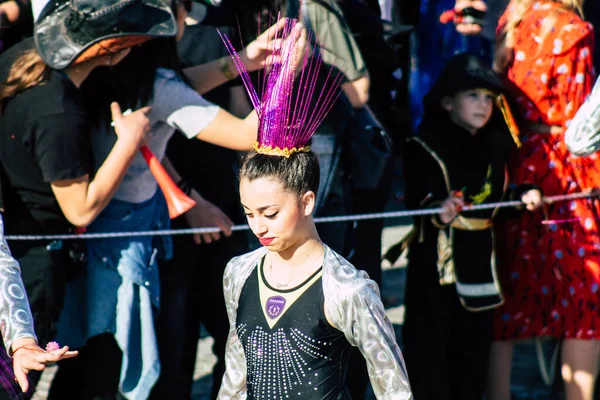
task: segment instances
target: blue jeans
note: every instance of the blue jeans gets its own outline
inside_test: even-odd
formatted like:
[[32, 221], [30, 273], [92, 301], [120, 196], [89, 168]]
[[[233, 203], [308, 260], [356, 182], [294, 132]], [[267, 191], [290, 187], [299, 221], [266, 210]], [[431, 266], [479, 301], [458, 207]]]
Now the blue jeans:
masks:
[[[160, 373], [160, 365], [154, 325], [154, 318], [160, 306], [160, 287], [157, 258], [167, 259], [171, 257], [171, 238], [167, 236], [138, 236], [121, 238], [91, 239], [87, 241], [88, 263], [86, 275], [68, 284], [64, 309], [59, 322], [59, 341], [73, 345], [82, 344], [88, 339], [106, 333], [113, 334], [123, 354], [119, 391], [130, 398], [147, 398]], [[109, 232], [147, 231], [169, 229], [170, 223], [165, 199], [158, 189], [154, 197], [143, 203], [130, 203], [113, 199], [88, 229], [88, 233]]]

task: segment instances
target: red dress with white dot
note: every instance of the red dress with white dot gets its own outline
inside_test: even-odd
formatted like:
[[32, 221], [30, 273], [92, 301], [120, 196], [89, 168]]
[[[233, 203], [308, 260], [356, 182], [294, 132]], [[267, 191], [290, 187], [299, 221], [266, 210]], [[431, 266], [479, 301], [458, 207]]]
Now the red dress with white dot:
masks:
[[[498, 224], [498, 244], [499, 266], [505, 302], [497, 311], [495, 317], [495, 337], [500, 340], [538, 336], [589, 339], [600, 338], [600, 200], [590, 199], [551, 204], [538, 213], [524, 212], [521, 218], [503, 221]], [[600, 187], [600, 154], [578, 158], [569, 154], [564, 142], [564, 132], [569, 122], [592, 89], [594, 75], [592, 62], [593, 40], [592, 27], [573, 12], [561, 8], [560, 4], [550, 1], [536, 1], [525, 14], [515, 33], [514, 56], [506, 75], [506, 83], [518, 102], [519, 110], [527, 124], [558, 126], [563, 128], [560, 133], [546, 133], [523, 129], [523, 146], [518, 149], [509, 163], [509, 172], [512, 184], [534, 184], [547, 196], [580, 192], [586, 189]], [[506, 13], [500, 20], [499, 30], [506, 24]]]

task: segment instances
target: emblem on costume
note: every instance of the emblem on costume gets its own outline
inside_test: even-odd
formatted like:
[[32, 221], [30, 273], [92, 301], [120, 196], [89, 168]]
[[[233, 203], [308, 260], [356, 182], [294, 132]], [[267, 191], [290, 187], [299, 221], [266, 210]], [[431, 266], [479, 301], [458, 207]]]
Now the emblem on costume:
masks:
[[271, 319], [275, 319], [281, 315], [285, 307], [286, 299], [281, 296], [273, 296], [268, 298], [265, 307], [266, 313]]

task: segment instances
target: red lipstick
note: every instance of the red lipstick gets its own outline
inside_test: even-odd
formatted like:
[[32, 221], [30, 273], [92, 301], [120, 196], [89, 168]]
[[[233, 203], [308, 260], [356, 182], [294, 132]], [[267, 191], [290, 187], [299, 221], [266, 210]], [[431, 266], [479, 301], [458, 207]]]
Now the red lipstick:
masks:
[[260, 243], [264, 246], [267, 246], [275, 239], [272, 237], [268, 238], [258, 238]]

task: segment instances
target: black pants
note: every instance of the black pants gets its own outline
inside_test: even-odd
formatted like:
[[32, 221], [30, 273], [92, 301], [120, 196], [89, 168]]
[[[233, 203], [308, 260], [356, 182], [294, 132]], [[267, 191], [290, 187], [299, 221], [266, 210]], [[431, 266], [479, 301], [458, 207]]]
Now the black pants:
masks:
[[[174, 258], [168, 262], [161, 265], [161, 289], [162, 297], [161, 310], [156, 322], [157, 335], [161, 362], [161, 375], [151, 394], [151, 399], [188, 400], [191, 396], [198, 341], [200, 334], [200, 322], [204, 325], [214, 339], [213, 352], [218, 359], [213, 371], [213, 384], [211, 398], [215, 400], [225, 370], [224, 357], [229, 326], [223, 294], [223, 273], [227, 263], [233, 257], [247, 252], [247, 241], [244, 232], [238, 232], [229, 237], [209, 244], [195, 245], [190, 236], [174, 236]], [[174, 221], [174, 228], [181, 227], [182, 221]]]
[[408, 373], [415, 400], [481, 400], [484, 392], [487, 367], [492, 334], [492, 321], [493, 311], [470, 312], [464, 309], [459, 299], [454, 285], [439, 286], [436, 265], [410, 262], [408, 267], [405, 299], [406, 317], [403, 329], [404, 354]]
[[[52, 340], [56, 332], [56, 324], [64, 297], [65, 279], [65, 273], [70, 267], [71, 261], [65, 249], [59, 249], [49, 252], [46, 247], [48, 243], [9, 242], [9, 246], [14, 257], [19, 262], [22, 277], [29, 301], [34, 321], [34, 326], [39, 345], [44, 348], [47, 342]], [[33, 370], [28, 376], [33, 388], [42, 374]], [[15, 399], [0, 387], [0, 400], [12, 400]], [[0, 351], [5, 353], [5, 347], [0, 345]], [[15, 388], [19, 388], [15, 381]]]
[[102, 334], [89, 339], [84, 347], [77, 349], [79, 353], [77, 357], [61, 361], [49, 392], [48, 400], [76, 399], [81, 400], [110, 400], [123, 399], [118, 393], [118, 387], [122, 357], [122, 353], [113, 334]]

